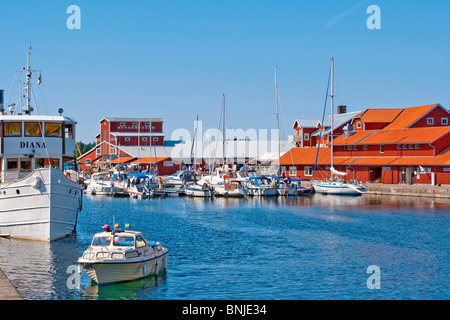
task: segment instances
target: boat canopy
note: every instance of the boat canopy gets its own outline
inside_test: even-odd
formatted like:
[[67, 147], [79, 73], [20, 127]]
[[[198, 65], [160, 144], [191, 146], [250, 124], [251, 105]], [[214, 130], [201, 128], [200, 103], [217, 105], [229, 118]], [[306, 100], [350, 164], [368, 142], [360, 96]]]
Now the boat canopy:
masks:
[[331, 167], [330, 170], [333, 175], [335, 175], [344, 176], [348, 174], [348, 172], [341, 172], [334, 169], [334, 167]]

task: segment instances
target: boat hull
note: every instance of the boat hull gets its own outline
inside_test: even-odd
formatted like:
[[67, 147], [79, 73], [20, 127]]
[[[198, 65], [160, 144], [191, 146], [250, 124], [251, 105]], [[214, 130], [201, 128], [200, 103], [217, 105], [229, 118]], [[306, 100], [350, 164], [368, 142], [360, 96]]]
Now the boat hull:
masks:
[[103, 285], [122, 282], [132, 281], [153, 275], [157, 275], [161, 272], [167, 271], [167, 262], [168, 252], [166, 249], [166, 252], [160, 255], [147, 259], [139, 259], [142, 261], [124, 262], [111, 261], [105, 262], [85, 263], [81, 263], [82, 267], [90, 278], [99, 285]]
[[186, 186], [184, 189], [185, 194], [186, 196], [199, 197], [203, 197], [208, 198], [213, 196], [213, 191], [209, 189], [205, 190], [200, 186], [198, 187]]
[[76, 228], [78, 213], [81, 209], [82, 203], [82, 190], [77, 183], [67, 178], [60, 169], [48, 167], [36, 170], [26, 177], [20, 180], [14, 182], [0, 184], [0, 191], [1, 195], [0, 202], [0, 234], [6, 234], [13, 238], [18, 238], [31, 240], [50, 241], [57, 240], [73, 234]]
[[355, 196], [364, 194], [365, 192], [365, 188], [363, 187], [355, 186], [344, 184], [338, 183], [334, 184], [324, 183], [313, 183], [313, 187], [315, 191], [315, 192], [324, 194], [341, 195], [355, 195]]
[[251, 196], [266, 196], [264, 197], [273, 196], [278, 196], [279, 194], [277, 189], [275, 188], [253, 188], [249, 187], [248, 190], [248, 195]]

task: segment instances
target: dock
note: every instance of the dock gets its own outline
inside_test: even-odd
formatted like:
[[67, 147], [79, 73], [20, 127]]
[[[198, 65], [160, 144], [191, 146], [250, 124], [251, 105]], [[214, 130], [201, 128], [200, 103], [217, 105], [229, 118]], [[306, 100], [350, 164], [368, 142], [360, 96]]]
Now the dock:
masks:
[[1, 269], [0, 270], [0, 300], [22, 300], [22, 298], [20, 294]]
[[439, 198], [446, 199], [450, 199], [450, 185], [442, 185], [440, 186], [424, 184], [393, 184], [371, 183], [366, 183], [366, 194], [383, 195], [400, 196], [423, 197]]

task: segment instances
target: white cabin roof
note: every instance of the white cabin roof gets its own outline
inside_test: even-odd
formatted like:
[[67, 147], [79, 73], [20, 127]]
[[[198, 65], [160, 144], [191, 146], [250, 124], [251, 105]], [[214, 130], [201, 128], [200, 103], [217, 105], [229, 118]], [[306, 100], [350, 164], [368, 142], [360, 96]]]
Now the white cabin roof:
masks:
[[70, 118], [66, 116], [61, 116], [39, 115], [0, 115], [0, 121], [21, 121], [19, 122], [28, 121], [32, 122], [35, 121], [60, 122], [70, 122], [76, 124], [77, 122], [72, 118]]

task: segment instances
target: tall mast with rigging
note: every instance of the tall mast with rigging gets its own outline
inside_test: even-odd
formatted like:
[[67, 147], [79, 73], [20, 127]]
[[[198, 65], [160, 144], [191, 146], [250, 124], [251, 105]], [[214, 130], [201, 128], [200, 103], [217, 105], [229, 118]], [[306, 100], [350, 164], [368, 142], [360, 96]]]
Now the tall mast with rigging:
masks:
[[330, 94], [331, 102], [331, 128], [330, 132], [331, 138], [331, 168], [333, 168], [333, 134], [334, 126], [333, 119], [334, 107], [333, 103], [334, 93], [334, 60], [332, 56], [331, 61], [331, 96]]
[[280, 139], [279, 120], [278, 101], [278, 95], [277, 76], [277, 71], [276, 73], [277, 67], [274, 67], [275, 88], [276, 100], [276, 115], [277, 119], [278, 139], [278, 164], [277, 175], [281, 175], [281, 166], [280, 159], [281, 155], [280, 148]]

